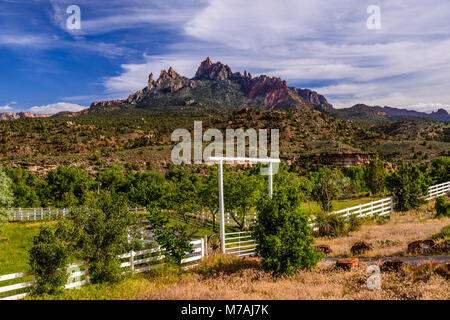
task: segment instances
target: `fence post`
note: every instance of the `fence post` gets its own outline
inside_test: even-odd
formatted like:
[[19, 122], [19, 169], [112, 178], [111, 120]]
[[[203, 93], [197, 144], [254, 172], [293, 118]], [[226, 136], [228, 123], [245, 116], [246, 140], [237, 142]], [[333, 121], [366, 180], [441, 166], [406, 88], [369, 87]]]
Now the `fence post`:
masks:
[[208, 240], [207, 235], [204, 235], [203, 242], [204, 249], [204, 253], [202, 257], [202, 259], [204, 255], [208, 255], [208, 242], [207, 244]]
[[201, 258], [202, 260], [205, 255], [205, 238], [201, 238]]
[[89, 278], [88, 269], [88, 265], [85, 261], [84, 265], [85, 263], [85, 279], [86, 283], [89, 283], [90, 279]]
[[391, 214], [394, 210], [393, 203], [393, 197], [390, 197], [390, 212]]
[[33, 208], [34, 221], [38, 220], [37, 219], [36, 212], [36, 208]]
[[135, 253], [132, 249], [130, 256], [130, 260], [131, 270], [134, 271], [134, 263]]
[[20, 207], [19, 209], [20, 221], [24, 220], [23, 219], [23, 215]]

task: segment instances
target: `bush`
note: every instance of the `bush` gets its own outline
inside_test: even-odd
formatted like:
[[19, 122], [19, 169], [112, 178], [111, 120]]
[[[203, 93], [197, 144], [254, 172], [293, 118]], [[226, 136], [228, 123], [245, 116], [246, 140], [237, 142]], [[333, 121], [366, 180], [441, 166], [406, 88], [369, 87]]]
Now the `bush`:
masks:
[[59, 293], [64, 287], [67, 282], [68, 278], [67, 268], [68, 262], [69, 251], [63, 240], [56, 234], [55, 229], [48, 226], [42, 226], [39, 233], [33, 240], [33, 246], [29, 251], [30, 258], [29, 262], [31, 269], [34, 273], [36, 282], [33, 292], [39, 294], [52, 294]]
[[328, 237], [338, 237], [347, 236], [350, 232], [358, 230], [362, 223], [362, 220], [355, 215], [352, 215], [348, 217], [344, 217], [336, 214], [320, 212], [316, 216], [316, 222], [318, 226], [319, 230], [319, 236]]
[[300, 196], [298, 190], [298, 185], [287, 182], [275, 185], [272, 200], [267, 196], [263, 197], [257, 206], [258, 218], [254, 230], [254, 234], [257, 244], [257, 253], [262, 259], [262, 267], [267, 271], [271, 271], [275, 274], [291, 274], [301, 269], [311, 269], [320, 261], [321, 255], [313, 246], [314, 240], [311, 227], [309, 225], [309, 215], [300, 209]]
[[395, 209], [399, 211], [406, 211], [411, 209], [415, 209], [425, 202], [423, 198], [428, 191], [428, 182], [427, 178], [418, 166], [403, 163], [400, 166], [394, 173], [387, 177], [386, 182], [388, 188], [391, 192], [393, 196]]
[[433, 239], [437, 240], [444, 239], [442, 240], [449, 239], [450, 239], [450, 225], [446, 225], [448, 226], [443, 227], [440, 232], [437, 233], [432, 236]]
[[436, 217], [450, 217], [450, 203], [446, 202], [444, 197], [442, 196], [441, 196], [437, 198], [435, 203]]

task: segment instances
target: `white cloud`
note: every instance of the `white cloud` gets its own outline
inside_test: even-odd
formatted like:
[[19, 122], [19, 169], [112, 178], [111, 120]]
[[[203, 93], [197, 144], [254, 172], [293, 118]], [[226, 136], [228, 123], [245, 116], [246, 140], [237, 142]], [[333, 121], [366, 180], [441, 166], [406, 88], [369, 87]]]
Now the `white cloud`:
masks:
[[0, 106], [0, 111], [5, 112], [11, 111], [13, 109], [11, 105], [16, 104], [16, 103], [14, 100], [13, 102], [9, 102], [9, 103], [3, 106]]
[[76, 104], [69, 103], [63, 102], [57, 102], [59, 103], [55, 103], [42, 106], [37, 106], [31, 107], [28, 111], [32, 113], [39, 114], [53, 114], [64, 111], [76, 112], [84, 109], [87, 108], [87, 107]]

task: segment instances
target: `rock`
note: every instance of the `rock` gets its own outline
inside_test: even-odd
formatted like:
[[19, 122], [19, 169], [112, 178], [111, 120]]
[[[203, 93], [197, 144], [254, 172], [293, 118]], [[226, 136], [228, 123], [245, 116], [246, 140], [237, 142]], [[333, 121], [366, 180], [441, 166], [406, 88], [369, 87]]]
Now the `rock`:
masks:
[[435, 245], [434, 241], [430, 239], [426, 239], [428, 240], [420, 240], [409, 243], [408, 246], [407, 252], [410, 253], [429, 253], [433, 252], [433, 249]]
[[355, 255], [363, 253], [367, 251], [373, 250], [373, 246], [368, 243], [364, 241], [361, 241], [357, 242], [350, 248], [352, 255]]
[[336, 263], [336, 268], [339, 268], [348, 271], [354, 268], [358, 268], [359, 266], [359, 259], [357, 258], [345, 258], [343, 259], [339, 259]]
[[332, 252], [332, 248], [331, 250], [330, 246], [326, 245], [316, 245], [315, 248], [318, 249], [316, 250], [325, 254], [331, 254]]
[[404, 266], [404, 262], [403, 261], [399, 259], [394, 259], [396, 260], [388, 260], [383, 262], [380, 268], [380, 270], [384, 272], [389, 271], [393, 271], [397, 272]]

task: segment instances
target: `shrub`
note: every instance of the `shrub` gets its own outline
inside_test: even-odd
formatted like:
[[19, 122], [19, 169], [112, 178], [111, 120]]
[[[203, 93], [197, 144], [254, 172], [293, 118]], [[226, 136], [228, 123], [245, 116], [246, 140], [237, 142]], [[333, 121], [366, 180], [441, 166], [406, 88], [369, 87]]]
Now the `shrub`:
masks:
[[443, 227], [440, 232], [437, 233], [432, 236], [432, 238], [436, 240], [444, 239], [450, 239], [450, 225], [446, 225], [448, 226]]
[[423, 198], [426, 194], [428, 190], [428, 180], [422, 171], [416, 165], [405, 164], [404, 161], [394, 173], [387, 177], [386, 182], [388, 188], [391, 192], [393, 196], [395, 209], [399, 211], [406, 211], [411, 209], [415, 209], [425, 202]]
[[39, 234], [33, 239], [33, 246], [29, 251], [30, 258], [29, 263], [31, 268], [34, 273], [36, 281], [36, 284], [33, 291], [38, 294], [45, 294], [43, 293], [54, 294], [60, 292], [64, 287], [67, 282], [68, 278], [67, 268], [69, 251], [63, 240], [56, 234], [54, 229], [47, 225], [42, 227], [41, 228]]
[[450, 203], [446, 202], [444, 197], [442, 196], [441, 196], [437, 198], [435, 203], [436, 217], [450, 217]]
[[358, 230], [362, 223], [362, 220], [355, 215], [352, 215], [348, 217], [345, 217], [335, 214], [323, 212], [319, 212], [316, 216], [316, 222], [318, 226], [319, 230], [319, 236], [330, 237], [338, 237], [347, 236], [350, 232]]
[[275, 185], [272, 200], [267, 196], [263, 197], [257, 206], [258, 218], [254, 230], [254, 234], [257, 244], [257, 254], [262, 257], [262, 267], [267, 271], [271, 271], [275, 274], [291, 274], [301, 269], [312, 269], [318, 262], [321, 256], [313, 246], [314, 240], [311, 227], [309, 225], [309, 217], [307, 213], [300, 208], [300, 196], [298, 192], [298, 185], [287, 182]]

